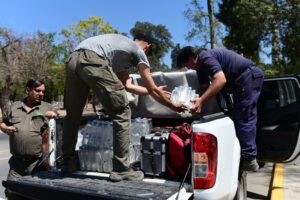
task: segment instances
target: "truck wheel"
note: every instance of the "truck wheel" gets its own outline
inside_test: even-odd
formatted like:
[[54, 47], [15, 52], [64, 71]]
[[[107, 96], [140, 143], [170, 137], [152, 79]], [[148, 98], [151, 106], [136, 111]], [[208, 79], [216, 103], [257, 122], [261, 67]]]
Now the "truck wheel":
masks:
[[235, 195], [234, 200], [246, 200], [247, 198], [247, 173], [242, 171], [243, 172], [239, 172], [238, 185], [237, 191]]

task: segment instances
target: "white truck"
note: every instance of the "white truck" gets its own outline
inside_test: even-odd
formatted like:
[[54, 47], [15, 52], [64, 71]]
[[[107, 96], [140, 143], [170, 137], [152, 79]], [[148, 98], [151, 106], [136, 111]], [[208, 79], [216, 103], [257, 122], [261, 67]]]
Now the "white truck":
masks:
[[[59, 171], [59, 167], [55, 161], [60, 155], [60, 137], [63, 118], [51, 123], [52, 130], [50, 133], [52, 141], [57, 141], [50, 146], [53, 152], [50, 157], [50, 164], [53, 168], [52, 170], [35, 174], [31, 176], [27, 176], [14, 180], [3, 181], [3, 186], [14, 192], [16, 196], [26, 199], [39, 199], [43, 200], [52, 199], [167, 199], [197, 199], [216, 200], [247, 199], [246, 173], [239, 170], [241, 148], [236, 135], [233, 122], [224, 110], [223, 104], [215, 98], [204, 106], [200, 114], [186, 118], [157, 103], [150, 96], [132, 96], [131, 100], [133, 113], [133, 117], [144, 117], [151, 118], [154, 126], [174, 125], [189, 121], [192, 126], [191, 165], [192, 171], [190, 179], [183, 181], [175, 181], [163, 177], [159, 178], [145, 177], [143, 181], [122, 181], [115, 183], [108, 181], [108, 173], [103, 173], [80, 171], [68, 176], [62, 176]], [[300, 141], [299, 137], [300, 123], [300, 88], [298, 76], [279, 76], [281, 77], [266, 78], [263, 88], [258, 107], [257, 143], [258, 147], [258, 159], [263, 162], [291, 162], [300, 155]], [[188, 71], [185, 72], [154, 73], [153, 77], [158, 85], [166, 85], [170, 92], [175, 86], [187, 84], [200, 93], [196, 72]], [[200, 154], [206, 156], [205, 162], [198, 163], [194, 158]], [[133, 80], [135, 84], [141, 84], [140, 76], [134, 75]], [[83, 124], [90, 118], [83, 118]]]

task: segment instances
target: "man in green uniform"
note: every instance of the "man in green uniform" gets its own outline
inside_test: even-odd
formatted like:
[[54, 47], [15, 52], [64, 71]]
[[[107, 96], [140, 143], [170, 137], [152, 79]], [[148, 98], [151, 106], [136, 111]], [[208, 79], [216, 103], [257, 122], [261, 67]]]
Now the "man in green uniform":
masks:
[[[144, 174], [140, 171], [133, 171], [129, 166], [129, 141], [131, 121], [131, 112], [125, 90], [140, 95], [150, 95], [158, 102], [176, 111], [181, 112], [185, 110], [184, 105], [175, 105], [170, 101], [166, 91], [156, 85], [150, 73], [150, 65], [145, 53], [147, 53], [151, 45], [150, 38], [142, 34], [138, 34], [134, 37], [134, 41], [120, 34], [105, 34], [89, 38], [81, 42], [71, 55], [67, 63], [66, 68], [67, 77], [66, 80], [66, 95], [65, 104], [67, 114], [65, 120], [63, 139], [63, 148], [64, 165], [62, 168], [62, 173], [68, 173], [76, 170], [74, 162], [75, 148], [78, 130], [83, 109], [90, 89], [94, 91], [100, 102], [113, 121], [113, 171], [110, 175], [111, 181], [130, 180], [141, 180]], [[129, 74], [128, 69], [133, 66], [137, 67], [143, 81], [145, 87], [132, 84]]]
[[[12, 104], [9, 113], [5, 116], [0, 124], [1, 131], [8, 135], [9, 135], [10, 149], [12, 156], [9, 160], [10, 167], [7, 179], [12, 179], [31, 174], [38, 171], [45, 170], [43, 165], [39, 165], [42, 158], [42, 151], [41, 147], [42, 143], [42, 135], [41, 131], [48, 119], [56, 116], [56, 114], [53, 110], [51, 104], [42, 101], [45, 93], [45, 86], [43, 81], [30, 79], [26, 85], [27, 98], [22, 101], [17, 101]], [[4, 191], [9, 199], [10, 199], [9, 191]]]

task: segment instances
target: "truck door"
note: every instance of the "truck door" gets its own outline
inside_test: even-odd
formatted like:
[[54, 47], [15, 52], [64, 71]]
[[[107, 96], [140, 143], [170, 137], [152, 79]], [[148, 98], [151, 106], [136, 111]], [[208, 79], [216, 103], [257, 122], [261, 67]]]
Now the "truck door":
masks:
[[258, 150], [258, 159], [266, 161], [277, 162], [288, 162], [292, 161], [299, 156], [300, 148], [299, 129], [300, 131], [300, 92], [299, 81], [296, 76], [294, 77], [287, 77], [269, 78], [265, 80], [259, 101], [258, 108], [258, 115], [257, 138], [256, 138]]

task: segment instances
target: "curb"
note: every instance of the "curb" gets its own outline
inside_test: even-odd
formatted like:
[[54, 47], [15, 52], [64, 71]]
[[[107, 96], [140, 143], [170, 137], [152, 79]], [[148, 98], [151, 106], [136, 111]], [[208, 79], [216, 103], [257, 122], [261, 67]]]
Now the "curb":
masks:
[[282, 200], [284, 199], [283, 182], [283, 174], [284, 166], [285, 165], [276, 163], [274, 166], [273, 178], [271, 190], [271, 196], [270, 200]]

